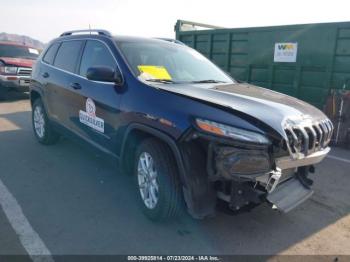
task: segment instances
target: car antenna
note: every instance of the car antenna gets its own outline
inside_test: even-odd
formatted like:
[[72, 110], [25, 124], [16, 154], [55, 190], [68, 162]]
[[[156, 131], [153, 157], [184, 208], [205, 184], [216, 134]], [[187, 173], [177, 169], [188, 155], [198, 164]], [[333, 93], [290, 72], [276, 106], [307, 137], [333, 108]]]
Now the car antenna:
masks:
[[89, 26], [90, 36], [91, 34], [91, 26], [89, 22]]

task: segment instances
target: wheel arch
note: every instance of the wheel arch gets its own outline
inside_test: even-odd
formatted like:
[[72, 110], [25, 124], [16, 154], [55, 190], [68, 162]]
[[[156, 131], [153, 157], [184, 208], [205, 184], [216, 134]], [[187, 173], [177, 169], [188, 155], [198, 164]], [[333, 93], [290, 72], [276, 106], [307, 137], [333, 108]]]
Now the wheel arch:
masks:
[[129, 152], [133, 150], [133, 141], [136, 142], [140, 139], [142, 139], [150, 137], [154, 137], [165, 143], [171, 150], [176, 161], [177, 166], [181, 182], [184, 186], [185, 169], [183, 160], [179, 149], [174, 139], [170, 137], [170, 136], [159, 130], [149, 126], [137, 123], [133, 123], [128, 126], [124, 134], [121, 148], [119, 161], [121, 167], [125, 168], [125, 163], [127, 166], [127, 160], [126, 158]]
[[43, 97], [42, 96], [42, 95], [40, 91], [32, 89], [30, 92], [30, 101], [32, 106], [34, 102], [36, 99]]

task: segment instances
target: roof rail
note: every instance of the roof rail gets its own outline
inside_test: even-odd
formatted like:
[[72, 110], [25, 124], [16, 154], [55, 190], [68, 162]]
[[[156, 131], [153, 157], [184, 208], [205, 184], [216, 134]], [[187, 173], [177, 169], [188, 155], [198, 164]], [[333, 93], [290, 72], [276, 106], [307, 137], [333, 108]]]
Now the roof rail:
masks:
[[100, 29], [85, 29], [83, 30], [77, 30], [67, 31], [61, 34], [60, 37], [72, 35], [76, 33], [78, 34], [81, 33], [89, 33], [87, 34], [97, 33], [99, 35], [112, 36], [110, 32], [106, 30]]

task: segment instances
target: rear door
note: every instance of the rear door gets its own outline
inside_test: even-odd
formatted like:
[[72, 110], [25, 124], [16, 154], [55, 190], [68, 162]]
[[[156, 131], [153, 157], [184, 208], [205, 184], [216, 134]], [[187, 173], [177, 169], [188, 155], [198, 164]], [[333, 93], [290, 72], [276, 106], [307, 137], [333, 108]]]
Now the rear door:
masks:
[[98, 146], [111, 152], [115, 151], [116, 139], [119, 124], [121, 92], [118, 92], [119, 88], [114, 83], [106, 82], [92, 81], [87, 79], [86, 75], [88, 68], [96, 66], [103, 66], [112, 68], [119, 71], [117, 61], [107, 45], [103, 41], [90, 39], [92, 40], [87, 40], [83, 51], [78, 72], [80, 76], [76, 83], [82, 88], [78, 91], [80, 95], [75, 97], [73, 112], [74, 118], [78, 120], [74, 122], [74, 130], [89, 141]]
[[54, 109], [54, 104], [55, 99], [53, 95], [54, 93], [52, 89], [55, 85], [55, 68], [53, 68], [53, 63], [59, 47], [61, 43], [57, 42], [51, 45], [47, 50], [42, 59], [41, 63], [40, 70], [37, 76], [40, 82], [44, 89], [45, 100], [44, 98], [45, 105], [51, 119], [58, 120], [56, 113]]
[[73, 128], [73, 117], [71, 113], [73, 110], [75, 100], [75, 96], [79, 95], [79, 90], [74, 88], [73, 83], [76, 83], [79, 78], [77, 74], [78, 62], [82, 51], [83, 45], [85, 41], [81, 40], [70, 40], [68, 41], [63, 41], [59, 47], [53, 63], [53, 66], [48, 73], [47, 79], [49, 79], [47, 84], [48, 102], [51, 116], [58, 122], [69, 129]]

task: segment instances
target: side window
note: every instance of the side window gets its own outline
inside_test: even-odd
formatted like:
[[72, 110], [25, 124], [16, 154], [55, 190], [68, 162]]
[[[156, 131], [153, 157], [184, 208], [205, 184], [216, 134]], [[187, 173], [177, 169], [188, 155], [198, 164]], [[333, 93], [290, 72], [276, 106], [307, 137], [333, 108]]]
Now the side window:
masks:
[[80, 75], [85, 77], [87, 72], [88, 68], [95, 66], [103, 66], [110, 67], [114, 69], [116, 68], [116, 63], [111, 53], [106, 46], [106, 45], [98, 41], [90, 40], [88, 40], [85, 47], [82, 58], [80, 68]]
[[62, 43], [58, 50], [56, 57], [54, 61], [54, 66], [55, 66], [61, 69], [71, 72], [75, 72], [76, 67], [79, 57], [81, 48], [83, 41], [71, 40], [73, 41], [62, 42]]
[[56, 54], [59, 46], [59, 43], [55, 43], [51, 45], [48, 49], [43, 58], [43, 61], [47, 63], [52, 65]]

